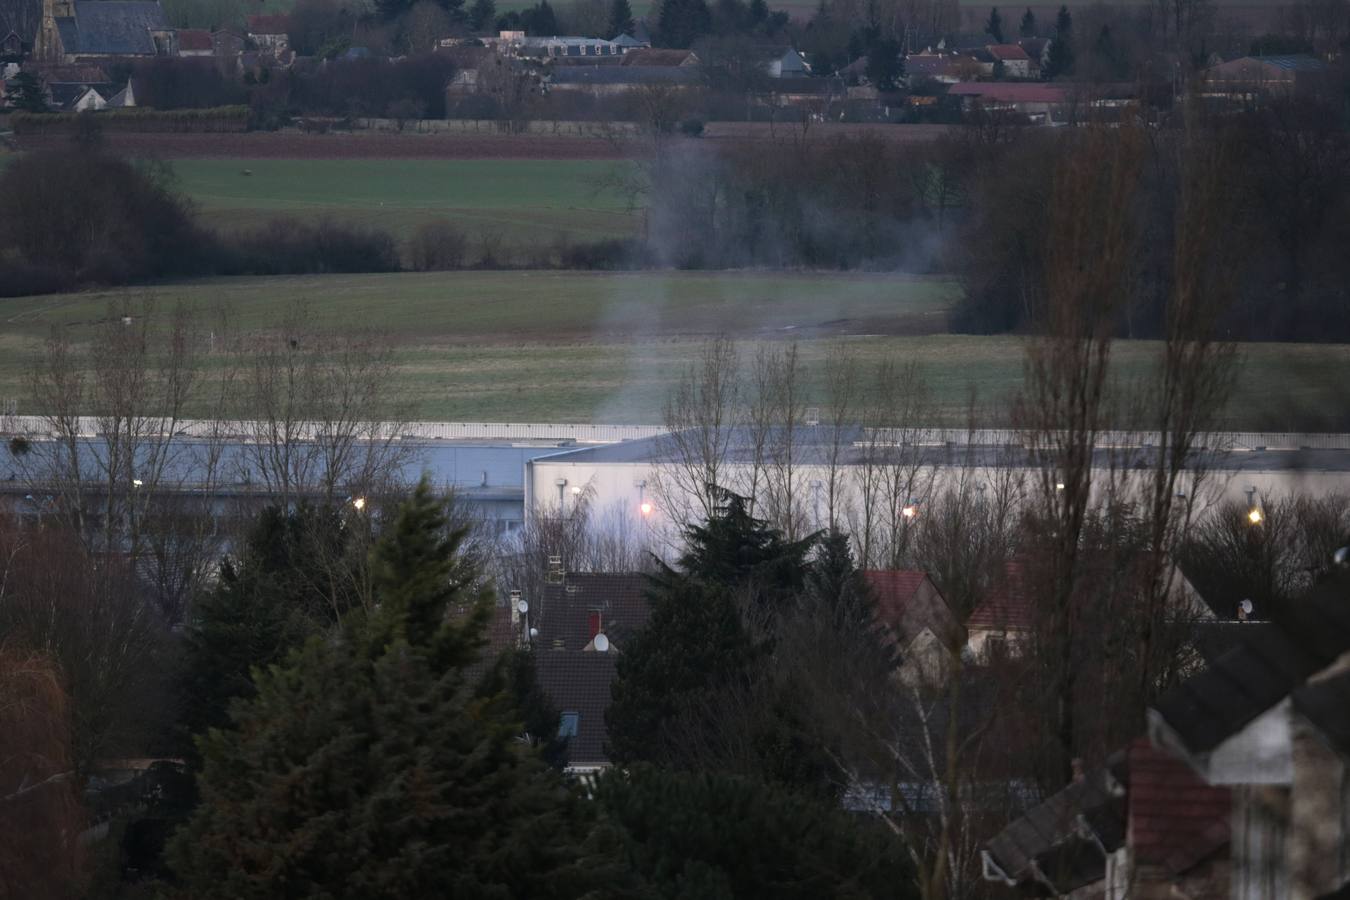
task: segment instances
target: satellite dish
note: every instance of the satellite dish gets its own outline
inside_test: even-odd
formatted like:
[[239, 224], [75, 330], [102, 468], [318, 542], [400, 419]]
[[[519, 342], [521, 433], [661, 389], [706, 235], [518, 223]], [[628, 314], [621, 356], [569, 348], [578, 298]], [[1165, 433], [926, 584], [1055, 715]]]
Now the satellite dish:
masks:
[[604, 633], [599, 633], [594, 637], [593, 646], [597, 652], [607, 652], [610, 646], [609, 641]]
[[538, 637], [538, 629], [535, 627], [531, 627], [529, 630], [529, 635], [531, 639]]
[[1250, 615], [1253, 611], [1254, 607], [1250, 599], [1243, 599], [1240, 605], [1242, 611], [1246, 614]]
[[528, 601], [521, 599], [516, 602], [516, 607], [519, 613], [524, 614], [528, 612], [529, 608]]

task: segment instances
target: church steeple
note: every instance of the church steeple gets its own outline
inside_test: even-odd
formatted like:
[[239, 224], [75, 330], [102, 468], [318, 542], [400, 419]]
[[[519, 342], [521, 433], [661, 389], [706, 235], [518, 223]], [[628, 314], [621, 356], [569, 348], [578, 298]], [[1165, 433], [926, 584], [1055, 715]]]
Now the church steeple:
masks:
[[34, 49], [34, 55], [37, 61], [58, 64], [65, 63], [66, 52], [57, 23], [59, 19], [74, 18], [74, 7], [73, 0], [43, 0], [43, 14]]

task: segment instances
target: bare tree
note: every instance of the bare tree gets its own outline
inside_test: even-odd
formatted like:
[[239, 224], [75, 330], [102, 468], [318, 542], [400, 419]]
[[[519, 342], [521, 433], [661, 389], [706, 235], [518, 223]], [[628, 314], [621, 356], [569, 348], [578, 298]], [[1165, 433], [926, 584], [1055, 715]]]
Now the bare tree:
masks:
[[715, 513], [718, 486], [722, 488], [736, 436], [741, 396], [738, 352], [733, 342], [723, 336], [708, 342], [683, 374], [665, 405], [662, 417], [668, 433], [661, 438], [660, 463], [654, 478], [654, 489], [669, 519], [682, 523], [708, 519]]
[[1079, 558], [1091, 505], [1098, 436], [1109, 416], [1108, 378], [1113, 329], [1128, 296], [1131, 239], [1129, 203], [1138, 175], [1141, 141], [1131, 129], [1112, 130], [1088, 127], [1064, 157], [1053, 187], [1045, 254], [1044, 294], [1040, 310], [1042, 333], [1028, 341], [1024, 396], [1015, 409], [1015, 420], [1023, 430], [1034, 468], [1031, 518], [1036, 540], [1038, 606], [1034, 655], [1044, 674], [1050, 725], [1047, 737], [1049, 766], [1067, 782], [1078, 745], [1075, 698], [1078, 631], [1075, 610], [1080, 573]]
[[860, 403], [861, 374], [857, 355], [849, 345], [841, 342], [830, 349], [825, 360], [825, 390], [828, 407], [829, 441], [825, 448], [826, 466], [827, 527], [831, 531], [839, 529], [846, 514], [844, 493], [846, 469], [844, 465], [857, 425], [856, 417]]
[[402, 467], [411, 461], [412, 451], [400, 440], [407, 410], [393, 386], [392, 346], [380, 334], [362, 330], [325, 331], [309, 326], [310, 314], [302, 305], [290, 309], [278, 330], [267, 334], [242, 336], [233, 351], [241, 355], [242, 391], [246, 406], [255, 416], [244, 423], [247, 440], [243, 448], [244, 478], [258, 478], [269, 495], [283, 503], [304, 496], [317, 497], [329, 505], [384, 492], [403, 477]]

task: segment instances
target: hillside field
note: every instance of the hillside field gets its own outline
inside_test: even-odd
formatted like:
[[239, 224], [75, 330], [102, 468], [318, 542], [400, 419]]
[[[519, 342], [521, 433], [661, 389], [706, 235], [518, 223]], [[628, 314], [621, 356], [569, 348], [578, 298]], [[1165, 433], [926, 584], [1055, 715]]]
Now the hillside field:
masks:
[[223, 229], [255, 226], [280, 215], [309, 220], [329, 217], [337, 221], [382, 227], [404, 238], [420, 224], [438, 218], [449, 218], [475, 240], [486, 234], [512, 245], [547, 242], [562, 236], [579, 241], [631, 236], [640, 229], [641, 219], [613, 183], [630, 164], [605, 160], [371, 159], [179, 159], [171, 162], [180, 189], [198, 205], [204, 224]]
[[[810, 403], [824, 405], [820, 376], [826, 356], [847, 345], [869, 364], [885, 359], [922, 363], [940, 416], [950, 423], [962, 423], [972, 390], [992, 423], [1007, 423], [1010, 395], [1022, 380], [1023, 338], [945, 335], [945, 313], [957, 290], [950, 282], [893, 275], [822, 273], [647, 273], [467, 272], [456, 273], [232, 279], [159, 286], [148, 290], [0, 300], [0, 400], [16, 398], [25, 409], [24, 379], [43, 338], [54, 324], [70, 327], [77, 340], [111, 312], [108, 306], [152, 296], [161, 305], [181, 301], [208, 313], [223, 309], [240, 331], [265, 331], [274, 326], [287, 303], [306, 303], [310, 322], [332, 328], [378, 328], [395, 340], [399, 382], [419, 419], [447, 420], [656, 423], [671, 385], [708, 337], [725, 332], [743, 341], [747, 358], [757, 342], [797, 339], [809, 374]], [[1342, 374], [1350, 363], [1350, 347], [1327, 345], [1246, 344], [1227, 423], [1230, 427], [1274, 430], [1345, 429]], [[1128, 381], [1143, 375], [1157, 353], [1156, 343], [1122, 341], [1116, 348], [1117, 376]]]

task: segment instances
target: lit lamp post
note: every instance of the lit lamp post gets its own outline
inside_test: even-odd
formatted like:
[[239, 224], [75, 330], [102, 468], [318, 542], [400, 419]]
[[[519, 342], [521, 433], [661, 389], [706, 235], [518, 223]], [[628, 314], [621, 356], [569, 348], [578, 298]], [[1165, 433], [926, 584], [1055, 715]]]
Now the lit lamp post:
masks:
[[1255, 486], [1246, 486], [1245, 491], [1248, 502], [1248, 510], [1246, 517], [1249, 524], [1254, 526], [1261, 524], [1264, 520], [1264, 515], [1255, 498], [1256, 490]]

